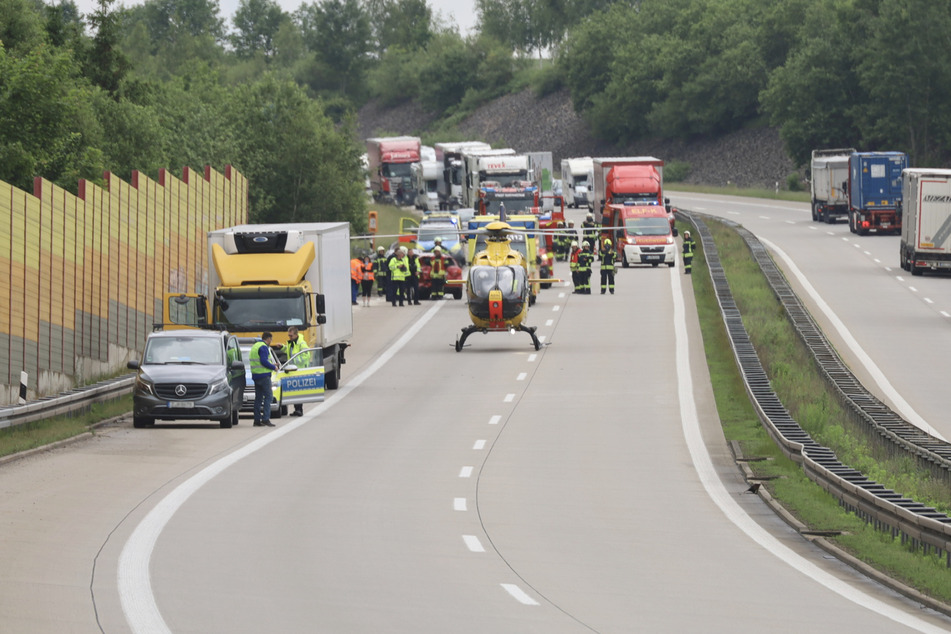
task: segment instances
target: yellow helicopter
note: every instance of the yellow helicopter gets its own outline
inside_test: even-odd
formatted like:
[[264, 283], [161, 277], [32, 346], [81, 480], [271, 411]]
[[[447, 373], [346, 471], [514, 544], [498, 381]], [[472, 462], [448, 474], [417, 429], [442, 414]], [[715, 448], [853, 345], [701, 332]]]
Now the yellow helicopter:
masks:
[[475, 332], [510, 332], [521, 331], [529, 334], [536, 350], [540, 349], [541, 343], [535, 333], [536, 327], [526, 326], [523, 322], [529, 310], [531, 284], [538, 282], [550, 283], [562, 281], [557, 279], [529, 279], [528, 264], [522, 254], [510, 245], [510, 236], [517, 233], [506, 221], [494, 221], [484, 227], [486, 238], [486, 248], [475, 255], [470, 266], [467, 279], [447, 282], [466, 285], [468, 308], [472, 324], [462, 329], [462, 333], [455, 343], [455, 351], [461, 351], [469, 335]]

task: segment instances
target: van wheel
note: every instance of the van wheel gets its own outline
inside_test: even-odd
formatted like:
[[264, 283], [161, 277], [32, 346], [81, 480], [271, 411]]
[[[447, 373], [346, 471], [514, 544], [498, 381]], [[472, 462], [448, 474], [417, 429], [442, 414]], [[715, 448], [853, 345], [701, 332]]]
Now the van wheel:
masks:
[[231, 428], [233, 425], [234, 410], [224, 418], [220, 420], [220, 428]]
[[154, 421], [152, 419], [145, 417], [133, 416], [133, 424], [134, 428], [143, 428], [150, 427], [154, 425]]

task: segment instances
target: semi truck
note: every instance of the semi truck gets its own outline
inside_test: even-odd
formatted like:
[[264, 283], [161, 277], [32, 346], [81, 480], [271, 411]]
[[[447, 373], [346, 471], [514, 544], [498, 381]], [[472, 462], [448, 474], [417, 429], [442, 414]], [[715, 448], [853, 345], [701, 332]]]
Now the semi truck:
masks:
[[321, 349], [323, 353], [325, 387], [337, 389], [353, 328], [349, 272], [350, 250], [349, 224], [344, 222], [243, 225], [208, 232], [208, 294], [166, 294], [163, 319], [166, 329], [179, 327], [222, 328], [242, 337], [259, 337], [264, 330], [273, 333], [272, 345], [281, 345], [287, 341], [287, 330], [292, 326], [297, 328], [307, 347]]
[[413, 191], [411, 183], [411, 164], [420, 162], [421, 142], [419, 137], [400, 136], [392, 137], [368, 138], [366, 142], [371, 190], [374, 199], [395, 204], [406, 205], [413, 204]]
[[436, 143], [434, 147], [437, 161], [441, 163], [441, 175], [438, 181], [437, 187], [440, 209], [449, 210], [460, 208], [462, 204], [462, 190], [465, 180], [465, 172], [462, 158], [465, 151], [486, 151], [491, 149], [489, 144], [476, 141], [468, 141], [464, 142], [448, 142]]
[[440, 177], [441, 165], [438, 161], [422, 161], [418, 163], [413, 163], [411, 167], [412, 181], [415, 198], [415, 207], [427, 213], [438, 210], [440, 206], [438, 194], [438, 182]]
[[925, 270], [936, 271], [951, 271], [951, 169], [907, 168], [902, 173], [902, 216], [900, 247], [900, 267], [918, 276]]
[[902, 170], [909, 166], [907, 156], [904, 152], [854, 152], [849, 157], [849, 182], [848, 195], [850, 232], [865, 235], [871, 231], [879, 233], [900, 233], [902, 222], [900, 211], [902, 200]]
[[575, 208], [588, 205], [593, 178], [593, 159], [589, 157], [563, 159], [561, 163], [561, 176], [563, 183], [563, 193], [566, 205]]
[[812, 151], [811, 166], [811, 196], [812, 220], [832, 224], [840, 217], [848, 217], [849, 213], [848, 194], [849, 158], [856, 150], [852, 148], [842, 149], [821, 149]]
[[477, 209], [479, 215], [499, 215], [503, 205], [507, 215], [520, 214], [535, 214], [539, 213], [540, 198], [538, 188], [534, 186], [524, 187], [496, 187], [494, 182], [488, 181], [480, 191], [479, 203]]
[[593, 159], [593, 197], [589, 204], [598, 222], [602, 223], [603, 208], [607, 205], [617, 205], [640, 206], [652, 205], [665, 206], [663, 194], [663, 160], [654, 157], [641, 156], [637, 157], [599, 157]]
[[525, 156], [517, 156], [515, 150], [510, 148], [502, 149], [478, 150], [466, 151], [463, 155], [463, 160], [465, 179], [462, 189], [462, 207], [478, 208], [482, 182], [488, 180], [494, 181], [497, 187], [509, 186], [514, 181], [523, 182], [531, 179], [529, 171], [529, 159]]

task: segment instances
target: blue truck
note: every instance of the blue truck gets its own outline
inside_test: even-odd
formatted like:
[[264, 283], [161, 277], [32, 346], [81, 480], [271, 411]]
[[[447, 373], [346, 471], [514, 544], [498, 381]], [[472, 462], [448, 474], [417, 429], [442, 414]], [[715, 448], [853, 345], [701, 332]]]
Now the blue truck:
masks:
[[908, 158], [904, 152], [853, 152], [849, 157], [849, 185], [848, 189], [849, 209], [849, 227], [851, 232], [860, 235], [865, 235], [871, 231], [882, 233], [901, 233], [902, 170], [908, 167]]

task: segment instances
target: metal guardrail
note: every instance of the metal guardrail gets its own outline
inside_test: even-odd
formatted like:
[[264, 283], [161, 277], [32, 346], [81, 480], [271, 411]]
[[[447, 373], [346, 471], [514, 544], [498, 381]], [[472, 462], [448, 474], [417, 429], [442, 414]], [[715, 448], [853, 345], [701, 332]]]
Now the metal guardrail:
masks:
[[106, 380], [89, 386], [81, 387], [59, 395], [44, 398], [24, 404], [0, 408], [0, 429], [37, 421], [60, 415], [68, 415], [88, 409], [91, 404], [115, 399], [131, 392], [135, 379], [134, 374], [113, 379]]
[[[709, 271], [729, 337], [749, 395], [764, 426], [787, 457], [802, 465], [805, 473], [837, 499], [846, 508], [880, 529], [887, 528], [895, 536], [945, 555], [947, 564], [951, 568], [951, 517], [884, 487], [858, 471], [840, 462], [831, 449], [819, 445], [791, 416], [773, 390], [743, 323], [730, 289], [709, 229], [696, 212], [680, 210], [680, 214], [695, 227], [700, 237]], [[951, 472], [951, 445], [932, 437], [904, 420], [867, 391], [847, 368], [813, 320], [763, 246], [753, 234], [732, 222], [717, 218], [735, 229], [743, 238], [804, 342], [808, 346], [827, 379], [866, 424], [884, 439], [893, 443], [895, 447], [916, 457], [947, 478]]]

